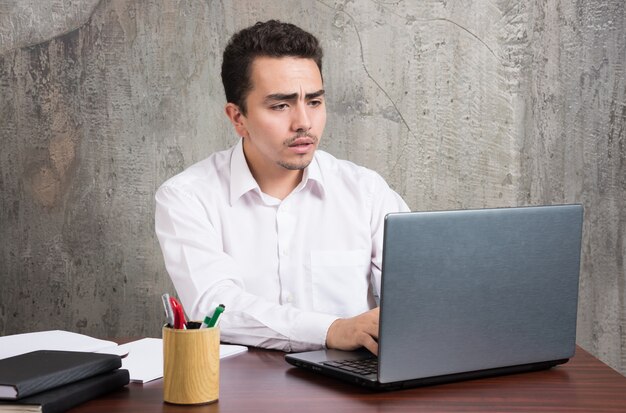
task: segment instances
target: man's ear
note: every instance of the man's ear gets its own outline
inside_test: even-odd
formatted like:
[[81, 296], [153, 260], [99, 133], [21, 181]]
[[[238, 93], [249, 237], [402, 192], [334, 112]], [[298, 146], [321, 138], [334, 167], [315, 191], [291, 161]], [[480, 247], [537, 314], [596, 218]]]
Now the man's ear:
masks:
[[246, 127], [244, 121], [246, 116], [243, 114], [238, 106], [232, 103], [227, 103], [225, 107], [225, 112], [227, 116], [233, 125], [238, 135], [245, 138], [249, 135]]

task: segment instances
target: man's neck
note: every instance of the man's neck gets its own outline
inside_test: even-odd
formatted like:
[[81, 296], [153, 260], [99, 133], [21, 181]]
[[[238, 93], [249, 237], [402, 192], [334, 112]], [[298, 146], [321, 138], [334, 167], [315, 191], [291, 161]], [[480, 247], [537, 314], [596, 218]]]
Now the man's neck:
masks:
[[288, 196], [301, 182], [303, 175], [303, 170], [291, 170], [275, 165], [268, 167], [263, 167], [259, 168], [254, 166], [249, 162], [247, 162], [252, 175], [259, 186], [262, 192], [275, 198], [282, 200]]
[[292, 171], [284, 170], [289, 173], [278, 174], [274, 176], [269, 176], [257, 177], [253, 174], [262, 192], [275, 198], [282, 200], [286, 198], [301, 182], [303, 174], [303, 170], [294, 170]]

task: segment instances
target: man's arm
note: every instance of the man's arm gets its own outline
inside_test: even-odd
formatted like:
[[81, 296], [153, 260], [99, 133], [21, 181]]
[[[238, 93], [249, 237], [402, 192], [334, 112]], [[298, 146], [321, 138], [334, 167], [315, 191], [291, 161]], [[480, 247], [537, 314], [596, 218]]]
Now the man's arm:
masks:
[[[375, 183], [371, 192], [371, 218], [370, 222], [372, 238], [372, 274], [373, 284], [377, 290], [376, 296], [380, 290], [382, 263], [382, 254], [385, 216], [392, 212], [406, 212], [410, 210], [402, 198], [388, 186], [384, 179], [376, 174]], [[336, 320], [328, 330], [326, 341], [327, 347], [345, 350], [353, 350], [360, 347], [364, 347], [374, 354], [378, 355], [379, 308], [378, 307], [354, 317]]]
[[229, 342], [288, 351], [301, 351], [322, 348], [325, 344], [327, 329], [338, 318], [332, 315], [300, 310], [291, 306], [283, 306], [247, 292], [241, 276], [243, 270], [222, 248], [222, 242], [217, 230], [213, 226], [203, 205], [196, 199], [174, 188], [162, 187], [156, 194], [155, 228], [163, 253], [166, 267], [181, 300], [191, 318], [201, 320], [217, 304], [225, 304], [226, 310], [221, 319], [222, 339]]
[[342, 319], [337, 319], [330, 327], [327, 334], [326, 343], [328, 348], [332, 348], [344, 350], [353, 350], [361, 347], [365, 347], [371, 352], [376, 355], [378, 354], [378, 343], [379, 309], [378, 307], [354, 317]]

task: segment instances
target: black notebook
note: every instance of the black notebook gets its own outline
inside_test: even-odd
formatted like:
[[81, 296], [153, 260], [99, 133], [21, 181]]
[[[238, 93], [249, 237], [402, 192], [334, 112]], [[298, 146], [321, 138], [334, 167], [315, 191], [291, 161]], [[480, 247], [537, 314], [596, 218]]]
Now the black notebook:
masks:
[[129, 383], [129, 375], [128, 370], [122, 369], [112, 371], [81, 380], [27, 397], [17, 400], [0, 402], [0, 413], [26, 413], [30, 412], [53, 413], [60, 413], [80, 404], [103, 395], [126, 385]]
[[40, 350], [0, 360], [0, 399], [18, 399], [73, 382], [117, 369], [121, 366], [121, 358], [117, 355], [84, 352]]

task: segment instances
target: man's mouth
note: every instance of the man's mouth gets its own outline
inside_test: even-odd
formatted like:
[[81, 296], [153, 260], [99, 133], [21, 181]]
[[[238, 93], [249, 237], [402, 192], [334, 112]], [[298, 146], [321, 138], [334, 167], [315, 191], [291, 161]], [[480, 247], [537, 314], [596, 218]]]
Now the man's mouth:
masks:
[[297, 136], [289, 139], [285, 142], [286, 146], [290, 148], [293, 151], [298, 154], [304, 154], [308, 153], [310, 149], [316, 145], [317, 139], [313, 136], [308, 135], [304, 136]]
[[301, 144], [309, 144], [314, 143], [318, 140], [317, 139], [314, 135], [304, 132], [306, 133], [299, 133], [294, 136], [291, 137], [286, 140], [285, 143], [287, 146], [291, 146]]
[[292, 147], [297, 146], [304, 146], [311, 145], [315, 143], [315, 140], [308, 137], [304, 137], [302, 138], [298, 138], [295, 140], [289, 143], [288, 146]]

